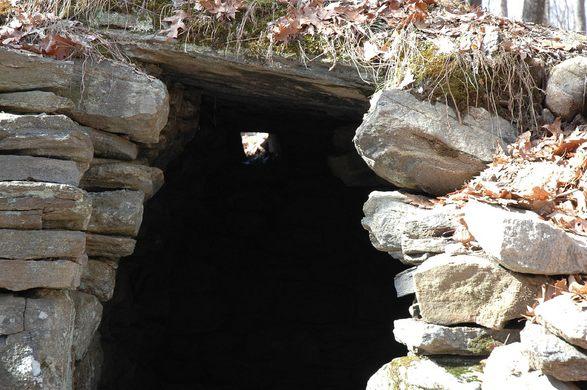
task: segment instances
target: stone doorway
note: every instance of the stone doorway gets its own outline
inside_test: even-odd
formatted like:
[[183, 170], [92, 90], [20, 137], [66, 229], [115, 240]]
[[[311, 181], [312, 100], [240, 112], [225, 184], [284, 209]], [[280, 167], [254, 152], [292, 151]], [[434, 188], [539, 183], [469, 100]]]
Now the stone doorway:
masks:
[[[199, 129], [182, 154], [166, 167], [166, 184], [145, 206], [144, 218], [135, 253], [119, 264], [114, 298], [106, 304], [101, 329], [105, 360], [101, 386], [106, 389], [335, 389], [361, 389], [375, 368], [406, 351], [392, 340], [391, 320], [403, 316], [412, 300], [396, 298], [391, 280], [402, 268], [385, 253], [374, 251], [361, 224], [362, 206], [370, 192], [381, 187], [372, 176], [337, 168], [352, 149], [352, 129], [357, 123], [294, 111], [282, 117], [266, 115], [258, 108], [244, 109], [242, 104], [203, 94]], [[241, 131], [270, 131], [279, 141], [280, 153], [263, 162], [245, 164], [240, 135]], [[269, 116], [273, 121], [258, 121]], [[343, 171], [347, 176], [334, 176]]]

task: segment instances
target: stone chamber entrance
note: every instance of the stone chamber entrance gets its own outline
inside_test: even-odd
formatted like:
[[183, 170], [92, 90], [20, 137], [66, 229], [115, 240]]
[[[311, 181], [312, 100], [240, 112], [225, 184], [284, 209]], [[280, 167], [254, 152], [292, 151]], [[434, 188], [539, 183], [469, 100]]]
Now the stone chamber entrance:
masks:
[[[199, 129], [180, 155], [166, 165], [166, 184], [145, 206], [144, 218], [134, 254], [119, 263], [114, 298], [105, 305], [101, 331], [104, 356], [101, 389], [280, 389], [363, 389], [374, 368], [405, 352], [404, 347], [394, 342], [391, 330], [392, 320], [404, 316], [412, 298], [396, 298], [392, 279], [403, 267], [386, 254], [373, 250], [367, 233], [361, 228], [362, 206], [371, 190], [384, 189], [368, 171], [359, 169], [352, 177], [335, 177], [337, 156], [353, 153], [352, 135], [362, 116], [353, 113], [339, 120], [301, 110], [284, 111], [232, 101], [205, 94], [201, 98]], [[268, 131], [276, 140], [279, 150], [264, 161], [246, 161], [240, 134], [244, 131]]]

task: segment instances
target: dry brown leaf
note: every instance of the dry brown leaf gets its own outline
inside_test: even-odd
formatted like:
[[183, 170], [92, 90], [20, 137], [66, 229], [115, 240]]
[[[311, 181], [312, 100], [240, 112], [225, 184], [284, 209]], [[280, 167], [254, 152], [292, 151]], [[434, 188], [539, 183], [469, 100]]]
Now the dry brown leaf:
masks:
[[174, 15], [163, 19], [163, 21], [169, 23], [169, 27], [166, 29], [160, 31], [160, 33], [165, 33], [168, 39], [177, 39], [180, 33], [186, 29], [186, 26], [183, 20], [187, 19], [188, 15], [185, 11], [181, 10], [176, 10]]

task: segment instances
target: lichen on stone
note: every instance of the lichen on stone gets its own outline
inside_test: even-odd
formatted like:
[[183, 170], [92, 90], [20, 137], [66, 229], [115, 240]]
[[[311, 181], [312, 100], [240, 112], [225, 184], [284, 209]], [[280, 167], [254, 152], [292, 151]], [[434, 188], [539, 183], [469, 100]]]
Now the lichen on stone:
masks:
[[469, 382], [477, 382], [481, 381], [482, 368], [480, 364], [474, 364], [474, 365], [458, 363], [454, 362], [443, 364], [443, 368], [450, 374], [456, 378], [461, 381]]

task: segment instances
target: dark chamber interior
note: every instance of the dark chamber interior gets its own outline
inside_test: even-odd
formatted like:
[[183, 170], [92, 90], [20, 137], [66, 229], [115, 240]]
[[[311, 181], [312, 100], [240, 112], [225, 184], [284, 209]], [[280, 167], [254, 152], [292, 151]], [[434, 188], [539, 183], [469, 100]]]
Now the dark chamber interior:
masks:
[[373, 187], [347, 187], [328, 169], [327, 158], [332, 148], [333, 130], [340, 124], [294, 114], [282, 116], [271, 129], [277, 136], [281, 147], [280, 156], [265, 163], [245, 164], [240, 135], [242, 123], [237, 116], [224, 122], [214, 100], [206, 97], [203, 103], [199, 130], [182, 155], [166, 168], [166, 186], [146, 204], [144, 220], [135, 254], [119, 263], [115, 297], [107, 304], [101, 329], [105, 359], [102, 389], [280, 389], [364, 389], [370, 375], [393, 357], [405, 354], [404, 348], [392, 340], [391, 320], [405, 316], [412, 298], [396, 299], [392, 277], [404, 267], [384, 253], [376, 251], [370, 244], [367, 232], [361, 226], [362, 206]]

